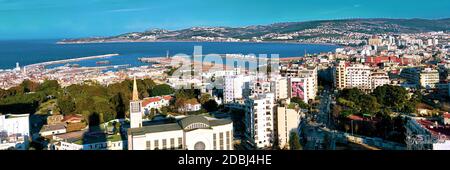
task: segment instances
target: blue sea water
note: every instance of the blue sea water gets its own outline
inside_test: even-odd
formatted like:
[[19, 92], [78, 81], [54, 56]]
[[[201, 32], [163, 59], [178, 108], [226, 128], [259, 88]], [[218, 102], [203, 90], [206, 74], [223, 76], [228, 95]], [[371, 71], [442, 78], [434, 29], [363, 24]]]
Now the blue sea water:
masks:
[[194, 46], [202, 46], [203, 55], [210, 54], [228, 54], [232, 53], [243, 54], [279, 54], [280, 58], [285, 57], [303, 56], [306, 50], [308, 54], [333, 51], [340, 46], [330, 45], [304, 44], [268, 43], [239, 43], [235, 42], [231, 43], [225, 42], [144, 42], [122, 43], [100, 43], [78, 44], [56, 44], [57, 40], [15, 40], [11, 41], [0, 41], [0, 69], [10, 69], [15, 67], [17, 61], [21, 66], [49, 61], [90, 56], [116, 53], [121, 55], [103, 59], [97, 59], [74, 62], [83, 66], [97, 66], [95, 62], [106, 60], [110, 61], [110, 65], [130, 64], [132, 66], [145, 65], [137, 60], [141, 57], [165, 57], [168, 50], [170, 56], [181, 53], [192, 55], [194, 50]]

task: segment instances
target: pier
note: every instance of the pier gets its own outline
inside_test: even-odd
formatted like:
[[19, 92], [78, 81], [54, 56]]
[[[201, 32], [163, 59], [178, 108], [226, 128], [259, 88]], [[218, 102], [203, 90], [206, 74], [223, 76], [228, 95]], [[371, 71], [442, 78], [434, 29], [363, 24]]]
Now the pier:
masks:
[[68, 63], [72, 62], [76, 62], [86, 60], [97, 59], [102, 58], [106, 58], [120, 55], [118, 54], [108, 54], [104, 55], [92, 56], [76, 58], [60, 60], [44, 62], [40, 63], [33, 64], [25, 66], [26, 67], [44, 67], [49, 65], [60, 64]]

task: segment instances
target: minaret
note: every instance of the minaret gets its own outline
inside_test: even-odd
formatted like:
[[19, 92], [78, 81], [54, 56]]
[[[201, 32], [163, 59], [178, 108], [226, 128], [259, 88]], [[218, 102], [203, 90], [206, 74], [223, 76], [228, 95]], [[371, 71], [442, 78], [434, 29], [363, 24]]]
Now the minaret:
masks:
[[137, 128], [142, 127], [142, 120], [141, 103], [142, 105], [141, 100], [139, 100], [138, 92], [137, 87], [136, 79], [134, 76], [133, 89], [132, 95], [132, 99], [130, 102], [130, 127], [133, 128]]

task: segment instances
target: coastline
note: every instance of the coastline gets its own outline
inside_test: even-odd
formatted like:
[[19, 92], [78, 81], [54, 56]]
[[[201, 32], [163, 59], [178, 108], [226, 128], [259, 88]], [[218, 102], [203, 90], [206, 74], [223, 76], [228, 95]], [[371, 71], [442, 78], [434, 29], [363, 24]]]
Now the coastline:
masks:
[[204, 41], [184, 40], [155, 40], [157, 41], [151, 40], [119, 40], [117, 41], [90, 41], [72, 42], [68, 42], [58, 41], [55, 43], [59, 45], [82, 44], [96, 44], [117, 43], [155, 43], [162, 42], [173, 43], [177, 42], [196, 43], [243, 43], [264, 44], [290, 44], [309, 45], [317, 45], [338, 46], [342, 46], [342, 45], [330, 43], [308, 43], [292, 41], [263, 41], [259, 42], [251, 41], [237, 41], [233, 42], [225, 41]]

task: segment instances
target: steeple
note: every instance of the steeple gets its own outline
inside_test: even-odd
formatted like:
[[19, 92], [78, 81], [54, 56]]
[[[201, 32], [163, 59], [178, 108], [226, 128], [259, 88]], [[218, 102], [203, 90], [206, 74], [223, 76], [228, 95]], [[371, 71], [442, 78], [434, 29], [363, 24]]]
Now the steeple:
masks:
[[130, 127], [133, 128], [137, 128], [142, 127], [142, 114], [143, 116], [141, 109], [142, 104], [141, 102], [143, 101], [139, 100], [136, 79], [134, 76], [133, 86], [132, 99], [130, 102]]
[[134, 76], [133, 88], [132, 97], [132, 101], [138, 101], [139, 99], [139, 97], [137, 87], [136, 79]]

